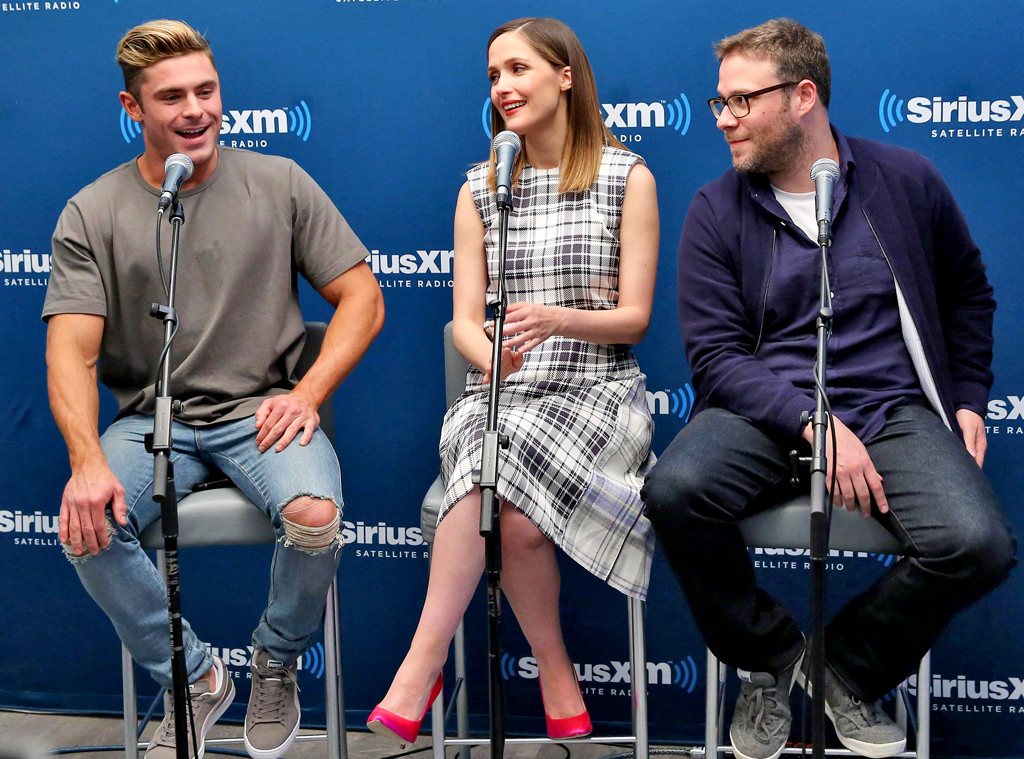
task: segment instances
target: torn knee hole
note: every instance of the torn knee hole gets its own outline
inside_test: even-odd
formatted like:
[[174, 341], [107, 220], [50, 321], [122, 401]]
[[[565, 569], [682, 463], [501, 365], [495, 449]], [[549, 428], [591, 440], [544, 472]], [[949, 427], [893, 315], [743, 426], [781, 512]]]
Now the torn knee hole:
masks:
[[[336, 506], [331, 500], [302, 496], [291, 502], [282, 512], [282, 521], [285, 533], [284, 538], [285, 545], [311, 552], [321, 552], [340, 542], [340, 516]], [[299, 522], [293, 518], [301, 514]]]

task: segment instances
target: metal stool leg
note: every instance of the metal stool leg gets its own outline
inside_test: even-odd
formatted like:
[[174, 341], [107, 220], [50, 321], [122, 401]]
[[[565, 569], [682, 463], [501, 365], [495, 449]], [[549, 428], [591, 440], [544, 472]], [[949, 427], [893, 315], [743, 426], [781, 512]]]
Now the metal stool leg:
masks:
[[706, 657], [705, 747], [705, 758], [710, 759], [718, 759], [719, 717], [720, 708], [719, 699], [719, 663], [716, 656], [707, 648]]
[[138, 723], [137, 698], [134, 676], [134, 663], [127, 649], [122, 644], [121, 649], [122, 677], [122, 690], [123, 694], [125, 753], [126, 759], [138, 759], [138, 739], [137, 735]]
[[917, 699], [917, 731], [915, 748], [918, 759], [930, 759], [930, 694], [931, 672], [931, 655], [929, 650], [921, 660], [918, 672]]
[[628, 619], [630, 644], [631, 676], [633, 695], [633, 716], [634, 755], [636, 759], [648, 759], [649, 751], [647, 699], [647, 677], [644, 614], [643, 602], [639, 598], [628, 597]]
[[340, 661], [340, 643], [338, 629], [338, 619], [337, 600], [338, 583], [336, 575], [327, 594], [324, 621], [325, 662], [325, 706], [328, 752], [330, 759], [347, 759], [348, 754], [344, 720], [344, 702]]

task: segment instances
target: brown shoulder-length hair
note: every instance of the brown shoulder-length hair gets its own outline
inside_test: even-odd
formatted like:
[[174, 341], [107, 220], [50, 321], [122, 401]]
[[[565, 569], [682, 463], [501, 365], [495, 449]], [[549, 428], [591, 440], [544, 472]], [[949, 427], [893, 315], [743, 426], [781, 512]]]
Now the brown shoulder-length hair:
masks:
[[[626, 149], [605, 126], [592, 70], [582, 46], [574, 32], [566, 24], [553, 18], [536, 18], [528, 17], [510, 21], [500, 26], [491, 35], [486, 49], [501, 35], [512, 32], [520, 34], [538, 54], [556, 68], [570, 67], [572, 75], [572, 87], [567, 91], [568, 119], [567, 137], [560, 161], [559, 193], [587, 190], [596, 181], [600, 168], [603, 146], [608, 145]], [[495, 135], [505, 127], [502, 114], [491, 102], [491, 135]], [[490, 161], [489, 183], [495, 188], [495, 157], [492, 150]], [[517, 158], [513, 177], [517, 179], [524, 163], [524, 151]]]

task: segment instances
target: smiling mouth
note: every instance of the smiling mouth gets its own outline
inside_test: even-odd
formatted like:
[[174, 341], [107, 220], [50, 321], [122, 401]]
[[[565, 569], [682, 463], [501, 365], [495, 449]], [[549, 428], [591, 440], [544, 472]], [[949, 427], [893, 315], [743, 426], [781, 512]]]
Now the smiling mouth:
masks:
[[203, 135], [207, 131], [208, 127], [201, 127], [201, 128], [186, 130], [176, 130], [177, 134], [185, 138], [194, 138]]
[[524, 105], [525, 105], [525, 101], [514, 101], [507, 103], [503, 104], [502, 107], [505, 113], [508, 113]]

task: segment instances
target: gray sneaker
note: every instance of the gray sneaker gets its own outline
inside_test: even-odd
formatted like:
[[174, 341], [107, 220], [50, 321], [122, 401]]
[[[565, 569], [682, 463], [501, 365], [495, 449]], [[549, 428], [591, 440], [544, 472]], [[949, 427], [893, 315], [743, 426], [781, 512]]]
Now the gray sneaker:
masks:
[[279, 759], [288, 749], [296, 737], [299, 728], [300, 712], [296, 679], [297, 660], [287, 662], [271, 659], [266, 650], [257, 648], [254, 653], [251, 667], [252, 677], [252, 689], [244, 726], [244, 739], [247, 752], [254, 759]]
[[[848, 749], [862, 756], [880, 759], [901, 753], [906, 747], [906, 734], [882, 709], [880, 700], [870, 704], [859, 699], [835, 674], [826, 663], [824, 677], [826, 714], [832, 722], [840, 742]], [[800, 683], [810, 696], [809, 663], [798, 675]]]
[[[232, 679], [219, 658], [213, 657], [213, 669], [217, 685], [216, 689], [211, 691], [209, 683], [205, 675], [189, 686], [194, 723], [198, 736], [198, 754], [193, 754], [191, 733], [186, 737], [190, 759], [203, 759], [205, 738], [209, 730], [233, 701], [235, 690]], [[146, 759], [176, 759], [174, 713], [172, 707], [164, 717], [149, 743], [146, 753]]]
[[789, 736], [792, 718], [789, 702], [789, 695], [803, 656], [803, 652], [789, 667], [774, 675], [764, 672], [751, 672], [736, 670], [742, 684], [730, 728], [730, 740], [735, 756], [741, 759], [776, 759], [781, 755]]

